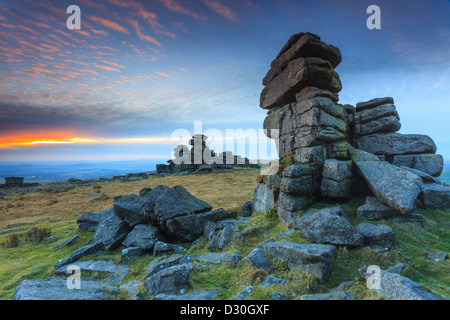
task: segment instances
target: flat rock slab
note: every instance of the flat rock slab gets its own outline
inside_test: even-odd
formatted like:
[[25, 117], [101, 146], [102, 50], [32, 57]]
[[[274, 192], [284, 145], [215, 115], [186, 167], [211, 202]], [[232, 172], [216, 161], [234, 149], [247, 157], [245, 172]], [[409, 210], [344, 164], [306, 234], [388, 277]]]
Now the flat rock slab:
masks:
[[[78, 267], [82, 273], [85, 272], [95, 272], [116, 273], [120, 273], [129, 272], [129, 266], [125, 265], [116, 265], [111, 261], [100, 261], [90, 260], [88, 261], [80, 261], [70, 264]], [[60, 268], [55, 271], [55, 275], [68, 275], [68, 265]]]
[[415, 201], [421, 190], [423, 183], [420, 177], [408, 171], [395, 166], [383, 161], [360, 161], [355, 163], [359, 170], [361, 175], [367, 183], [369, 187], [379, 201], [403, 214], [409, 213], [414, 209]]
[[358, 219], [365, 220], [379, 220], [391, 217], [399, 214], [399, 212], [393, 209], [377, 200], [377, 198], [369, 195], [366, 199], [366, 203], [357, 209], [357, 215]]
[[377, 155], [396, 155], [419, 154], [432, 154], [436, 153], [437, 148], [433, 140], [429, 136], [416, 134], [406, 134], [392, 133], [390, 134], [375, 134], [362, 137], [356, 140], [357, 148]]
[[138, 224], [144, 224], [149, 223], [149, 219], [144, 215], [142, 213], [141, 197], [135, 194], [129, 195], [123, 195], [114, 197], [113, 205], [115, 214], [117, 215], [129, 224], [130, 228]]
[[331, 269], [331, 265], [334, 260], [337, 251], [336, 246], [319, 244], [302, 244], [286, 241], [282, 241], [278, 242], [269, 242], [258, 245], [264, 252], [265, 254], [273, 256], [288, 263], [289, 268], [294, 269], [298, 269], [305, 272], [310, 273], [316, 276], [322, 281], [327, 278]]
[[80, 248], [76, 250], [66, 258], [60, 260], [54, 264], [54, 268], [58, 269], [62, 267], [73, 263], [77, 261], [81, 258], [87, 255], [94, 254], [104, 249], [104, 247], [105, 247], [103, 243], [96, 242], [96, 243], [91, 244]]
[[108, 218], [114, 211], [113, 207], [104, 211], [96, 213], [88, 213], [84, 214], [77, 219], [77, 224], [80, 229], [84, 229], [90, 231], [96, 231], [96, 230], [98, 226], [104, 219]]
[[188, 301], [207, 300], [213, 300], [219, 293], [220, 295], [220, 291], [214, 290], [209, 290], [205, 291], [202, 291], [191, 293], [192, 294], [175, 295], [159, 294], [152, 299], [154, 300], [184, 300]]
[[110, 295], [115, 296], [119, 296], [119, 289], [104, 283], [100, 281], [89, 278], [84, 278], [80, 279], [81, 289], [70, 289], [68, 288], [66, 279], [52, 277], [45, 280], [27, 280], [22, 282], [17, 288], [14, 295], [13, 300], [108, 300]]

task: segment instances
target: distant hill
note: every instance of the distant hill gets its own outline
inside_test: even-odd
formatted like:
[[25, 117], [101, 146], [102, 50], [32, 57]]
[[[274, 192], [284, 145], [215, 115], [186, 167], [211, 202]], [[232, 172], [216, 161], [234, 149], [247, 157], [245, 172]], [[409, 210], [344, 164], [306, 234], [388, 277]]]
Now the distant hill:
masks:
[[70, 178], [87, 179], [87, 178], [108, 177], [116, 175], [121, 175], [129, 173], [136, 173], [156, 170], [156, 164], [165, 163], [164, 159], [147, 159], [145, 160], [117, 161], [89, 162], [0, 162], [0, 182], [6, 177], [17, 176], [24, 177], [26, 181], [57, 180], [66, 180]]

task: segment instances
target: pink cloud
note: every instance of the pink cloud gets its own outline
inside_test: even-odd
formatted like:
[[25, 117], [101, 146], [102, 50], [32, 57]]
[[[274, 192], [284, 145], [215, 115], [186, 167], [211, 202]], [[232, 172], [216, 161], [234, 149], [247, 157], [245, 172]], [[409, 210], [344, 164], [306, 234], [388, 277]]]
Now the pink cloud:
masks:
[[88, 16], [88, 19], [92, 21], [119, 32], [126, 34], [129, 34], [129, 31], [125, 28], [117, 23], [110, 20], [94, 16]]
[[239, 20], [236, 13], [231, 10], [231, 9], [219, 2], [219, 0], [203, 0], [206, 5], [212, 10], [218, 14], [230, 20], [235, 22], [239, 21]]

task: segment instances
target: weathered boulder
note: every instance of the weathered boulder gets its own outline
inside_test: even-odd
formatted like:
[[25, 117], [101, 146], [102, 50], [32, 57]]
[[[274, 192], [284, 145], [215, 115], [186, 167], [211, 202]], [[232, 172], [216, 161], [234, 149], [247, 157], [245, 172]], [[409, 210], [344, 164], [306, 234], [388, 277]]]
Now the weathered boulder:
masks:
[[450, 208], [450, 187], [434, 183], [424, 183], [421, 193], [419, 197], [424, 208], [429, 209], [446, 209]]
[[390, 133], [388, 134], [375, 134], [361, 137], [356, 140], [357, 148], [376, 155], [397, 155], [420, 154], [436, 154], [436, 146], [433, 140], [429, 136], [416, 134], [408, 134]]
[[395, 166], [383, 161], [360, 161], [355, 163], [361, 175], [378, 200], [392, 208], [404, 214], [411, 212], [414, 208], [415, 201], [421, 190], [423, 183], [420, 177], [408, 171]]
[[187, 251], [187, 249], [179, 245], [167, 243], [165, 243], [161, 241], [157, 241], [154, 246], [153, 251], [153, 255], [155, 256], [159, 254], [167, 253], [172, 252], [183, 252]]
[[394, 230], [390, 227], [386, 225], [375, 225], [367, 223], [361, 223], [356, 226], [356, 230], [364, 237], [364, 245], [368, 246], [372, 249], [382, 251], [391, 249], [396, 247], [397, 243], [395, 234]]
[[113, 205], [114, 209], [114, 213], [126, 222], [127, 222], [130, 227], [132, 227], [138, 224], [145, 224], [150, 222], [148, 218], [142, 214], [141, 209], [142, 208], [141, 201], [141, 197], [132, 193], [131, 195], [123, 195], [114, 197]]
[[210, 211], [212, 210], [212, 206], [190, 194], [183, 186], [176, 186], [164, 192], [164, 193], [156, 199], [155, 210], [159, 225], [162, 229], [166, 229], [166, 222], [171, 219], [182, 216]]
[[412, 168], [421, 171], [434, 177], [440, 176], [443, 170], [444, 164], [444, 160], [442, 155], [436, 154], [421, 154], [419, 155], [415, 155], [414, 160], [414, 164]]
[[139, 247], [130, 247], [123, 249], [121, 253], [121, 260], [126, 261], [128, 261], [135, 257], [142, 255], [143, 249]]
[[243, 204], [241, 210], [241, 216], [244, 217], [248, 217], [252, 215], [252, 201], [248, 201], [244, 203]]
[[286, 241], [282, 241], [278, 242], [269, 242], [260, 244], [259, 247], [266, 255], [270, 255], [281, 260], [286, 261], [290, 269], [297, 269], [314, 275], [322, 281], [327, 278], [331, 269], [331, 265], [334, 260], [336, 253], [336, 247], [331, 245], [317, 244], [302, 244]]
[[254, 193], [254, 197], [252, 201], [252, 212], [267, 212], [274, 207], [275, 203], [278, 199], [279, 189], [272, 189], [261, 183], [256, 185]]
[[142, 211], [142, 215], [146, 216], [153, 224], [157, 220], [155, 211], [155, 207], [157, 198], [171, 188], [163, 185], [159, 185], [153, 188], [145, 188], [140, 191]]
[[101, 222], [105, 219], [110, 216], [110, 214], [114, 212], [114, 208], [111, 208], [104, 211], [97, 213], [87, 213], [77, 218], [77, 224], [80, 229], [82, 229], [90, 231], [96, 231], [97, 228], [100, 223]]
[[423, 290], [420, 285], [410, 279], [395, 273], [391, 273], [380, 269], [379, 275], [379, 279], [373, 279], [375, 275], [367, 272], [368, 268], [365, 266], [360, 269], [361, 275], [367, 278], [371, 277], [375, 283], [371, 288], [375, 291], [382, 297], [389, 300], [439, 300], [436, 296]]
[[115, 214], [110, 212], [108, 217], [101, 222], [98, 226], [96, 231], [93, 237], [94, 241], [99, 243], [103, 243], [107, 250], [113, 250], [120, 246], [123, 240], [131, 230], [128, 224], [118, 216]]
[[18, 286], [12, 299], [13, 300], [108, 300], [110, 295], [117, 297], [119, 294], [119, 289], [97, 280], [89, 278], [84, 278], [80, 279], [81, 284], [81, 288], [78, 290], [69, 289], [66, 279], [52, 277], [45, 280], [25, 280]]
[[148, 292], [149, 296], [153, 296], [159, 294], [171, 294], [175, 295], [180, 294], [180, 291], [188, 289], [191, 286], [189, 274], [191, 269], [185, 265], [175, 265], [170, 267], [166, 268], [155, 274], [151, 276], [144, 281], [144, 285]]
[[308, 240], [315, 243], [330, 244], [341, 246], [363, 246], [364, 240], [360, 233], [344, 218], [335, 212], [340, 207], [332, 209], [328, 208], [319, 210], [317, 209], [312, 209], [305, 213], [303, 216], [299, 217], [295, 223], [295, 227], [302, 231]]
[[175, 238], [180, 241], [185, 242], [193, 241], [200, 237], [203, 233], [205, 224], [209, 221], [216, 222], [226, 219], [237, 218], [237, 212], [230, 212], [223, 209], [218, 209], [212, 211], [195, 214], [180, 216], [167, 220], [164, 230], [165, 230], [167, 234]]
[[365, 204], [361, 206], [357, 209], [357, 215], [358, 219], [365, 220], [379, 220], [391, 217], [399, 214], [399, 212], [386, 205], [382, 203], [375, 197], [371, 196], [367, 196]]
[[127, 247], [138, 247], [144, 250], [149, 250], [153, 249], [154, 245], [158, 240], [160, 233], [159, 228], [151, 225], [144, 225], [140, 224], [135, 226], [131, 232], [127, 235], [122, 244]]
[[89, 245], [87, 245], [76, 250], [66, 258], [60, 260], [54, 264], [54, 268], [58, 269], [62, 267], [73, 263], [77, 261], [84, 256], [94, 254], [104, 249], [104, 244], [99, 242], [96, 242]]
[[267, 272], [268, 271], [274, 266], [273, 262], [268, 258], [260, 248], [255, 248], [244, 259], [252, 265], [257, 268]]

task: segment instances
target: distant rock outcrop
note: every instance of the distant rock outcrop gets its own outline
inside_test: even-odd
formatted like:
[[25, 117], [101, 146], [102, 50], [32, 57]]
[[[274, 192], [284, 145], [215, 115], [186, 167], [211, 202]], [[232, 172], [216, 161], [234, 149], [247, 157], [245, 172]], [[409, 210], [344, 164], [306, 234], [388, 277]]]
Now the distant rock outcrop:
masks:
[[261, 167], [257, 164], [251, 163], [249, 159], [236, 155], [231, 152], [225, 152], [217, 154], [206, 145], [207, 136], [200, 134], [196, 134], [190, 139], [189, 144], [192, 146], [190, 150], [186, 145], [179, 145], [174, 148], [175, 159], [171, 160], [168, 160], [169, 165], [161, 164], [157, 164], [156, 169], [158, 174], [175, 174], [202, 173], [213, 172], [218, 169], [230, 169], [235, 167], [256, 168]]

